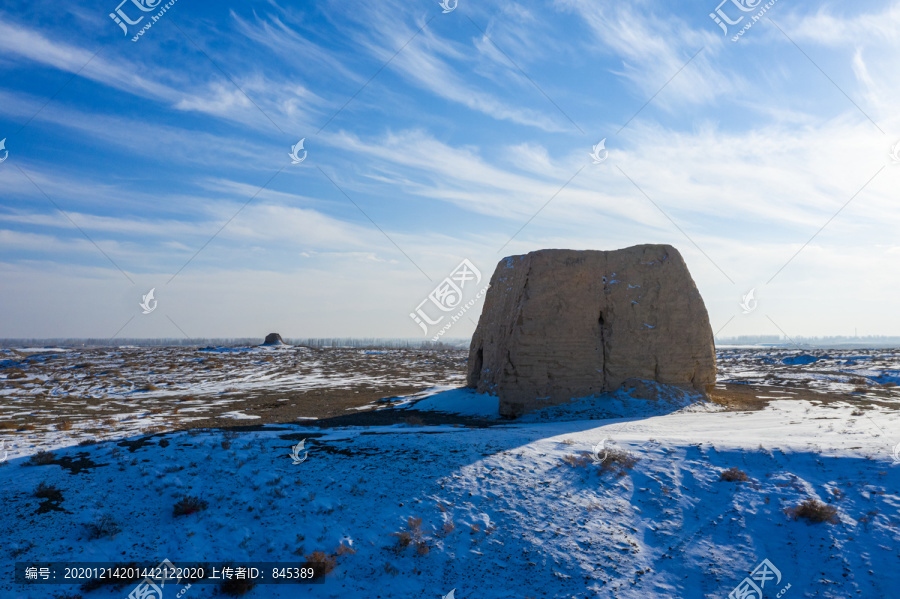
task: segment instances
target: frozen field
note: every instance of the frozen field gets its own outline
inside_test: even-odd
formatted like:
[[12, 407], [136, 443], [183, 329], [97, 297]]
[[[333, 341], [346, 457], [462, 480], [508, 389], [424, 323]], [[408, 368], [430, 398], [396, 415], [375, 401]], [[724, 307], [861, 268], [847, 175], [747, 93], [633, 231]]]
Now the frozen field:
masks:
[[[465, 353], [392, 352], [368, 354], [360, 350], [251, 349], [228, 352], [148, 348], [7, 355], [2, 405], [7, 458], [0, 467], [2, 544], [0, 560], [8, 573], [15, 562], [189, 563], [328, 562], [334, 569], [313, 585], [255, 585], [246, 597], [445, 597], [454, 589], [455, 599], [532, 597], [723, 598], [748, 580], [762, 587], [762, 597], [889, 597], [900, 583], [900, 430], [897, 352], [855, 350], [813, 360], [796, 351], [721, 350], [719, 404], [684, 395], [659, 404], [617, 394], [596, 405], [581, 400], [512, 422], [497, 419], [495, 399], [460, 390]], [[128, 597], [140, 580], [89, 590], [78, 585], [15, 585], [8, 576], [0, 580], [0, 597]], [[164, 597], [210, 597], [227, 589], [219, 584], [168, 581]], [[298, 404], [291, 414], [260, 410], [228, 395], [268, 395], [264, 402]], [[208, 405], [244, 416], [237, 420], [197, 412], [179, 421], [184, 409]], [[176, 515], [172, 508], [187, 495], [206, 503], [188, 515]], [[812, 498], [824, 522], [810, 522], [794, 509]], [[114, 425], [95, 424], [91, 409], [104, 410], [111, 402]], [[302, 439], [306, 459], [296, 465], [289, 454]], [[305, 410], [324, 410], [317, 420], [297, 420]], [[224, 431], [211, 422], [244, 426]]]

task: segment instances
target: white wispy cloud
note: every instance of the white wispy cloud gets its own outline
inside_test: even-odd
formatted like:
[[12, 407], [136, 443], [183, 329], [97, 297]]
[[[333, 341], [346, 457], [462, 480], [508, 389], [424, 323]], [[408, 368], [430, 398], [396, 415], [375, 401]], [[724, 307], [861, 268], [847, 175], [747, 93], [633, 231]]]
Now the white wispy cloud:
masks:
[[[577, 13], [591, 29], [603, 48], [620, 59], [622, 64], [618, 74], [632, 82], [647, 99], [659, 91], [668, 81], [665, 93], [656, 103], [666, 108], [665, 97], [674, 105], [686, 103], [708, 103], [743, 87], [742, 81], [735, 75], [716, 67], [708, 56], [717, 52], [723, 42], [714, 31], [692, 28], [689, 23], [662, 4], [600, 3], [587, 0], [557, 0], [558, 6]], [[685, 65], [697, 51], [701, 51], [686, 68]]]

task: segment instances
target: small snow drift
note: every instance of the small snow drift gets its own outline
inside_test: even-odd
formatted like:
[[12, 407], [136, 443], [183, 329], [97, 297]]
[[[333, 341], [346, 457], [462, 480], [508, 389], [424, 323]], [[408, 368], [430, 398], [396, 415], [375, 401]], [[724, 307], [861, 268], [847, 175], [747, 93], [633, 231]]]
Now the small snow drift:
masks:
[[265, 346], [282, 345], [286, 345], [279, 333], [271, 333], [266, 336], [263, 344], [261, 344]]
[[493, 275], [484, 308], [470, 346], [467, 384], [479, 392], [499, 395], [500, 415], [511, 417], [576, 398], [616, 391], [631, 378], [708, 392], [715, 382], [716, 368], [713, 336], [704, 302], [679, 252], [670, 245], [642, 245], [613, 251], [542, 250], [501, 260]]

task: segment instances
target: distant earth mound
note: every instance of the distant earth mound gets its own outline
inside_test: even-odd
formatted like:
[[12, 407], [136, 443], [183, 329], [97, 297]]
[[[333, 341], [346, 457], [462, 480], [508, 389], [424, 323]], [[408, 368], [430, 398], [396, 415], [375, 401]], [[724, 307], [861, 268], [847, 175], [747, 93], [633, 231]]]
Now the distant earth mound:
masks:
[[680, 253], [670, 245], [642, 245], [613, 251], [542, 250], [501, 260], [496, 268], [469, 351], [467, 384], [480, 392], [498, 395], [501, 416], [515, 417], [532, 410], [626, 387], [640, 387], [640, 381], [652, 381], [708, 393], [715, 383], [716, 367], [713, 335], [704, 303]]
[[279, 333], [271, 333], [266, 336], [263, 344], [261, 344], [265, 346], [282, 345], [286, 345]]

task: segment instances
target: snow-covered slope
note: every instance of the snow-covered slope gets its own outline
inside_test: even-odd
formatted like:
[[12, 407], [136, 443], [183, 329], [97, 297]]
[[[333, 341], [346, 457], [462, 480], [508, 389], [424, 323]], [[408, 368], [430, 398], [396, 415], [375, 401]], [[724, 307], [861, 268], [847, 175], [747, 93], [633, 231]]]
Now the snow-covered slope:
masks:
[[[767, 409], [753, 412], [713, 411], [708, 406], [668, 407], [669, 413], [602, 420], [582, 409], [574, 419], [522, 422], [480, 428], [399, 426], [340, 429], [274, 426], [237, 435], [214, 432], [163, 434], [127, 446], [110, 443], [57, 450], [54, 464], [29, 467], [19, 455], [0, 467], [2, 543], [0, 562], [7, 573], [15, 561], [42, 560], [96, 562], [299, 561], [316, 550], [335, 555], [336, 567], [319, 585], [256, 585], [246, 597], [445, 597], [453, 588], [455, 599], [528, 597], [725, 598], [766, 558], [781, 577], [765, 582], [763, 597], [891, 597], [900, 583], [900, 465], [893, 464], [892, 448], [900, 442], [900, 417], [877, 407], [861, 413], [846, 405], [818, 406], [796, 401], [773, 401]], [[420, 399], [420, 408], [477, 413], [480, 399], [466, 391], [449, 391]], [[809, 524], [784, 513], [811, 496], [837, 509], [837, 523]], [[0, 582], [0, 597], [43, 598], [78, 587], [14, 585], [7, 574]], [[107, 514], [122, 529], [117, 535], [88, 540], [84, 526]], [[58, 510], [37, 513], [42, 502], [31, 493], [42, 482], [59, 488]], [[186, 516], [173, 516], [173, 505], [185, 494], [208, 501], [208, 509]], [[620, 449], [638, 458], [632, 469], [604, 471], [605, 455]], [[213, 596], [215, 585], [196, 584], [187, 589], [169, 584], [185, 598]], [[135, 585], [84, 592], [84, 598], [125, 597]], [[734, 466], [747, 474], [748, 482], [720, 482], [720, 472]], [[295, 465], [288, 454], [302, 438], [309, 458]], [[403, 532], [409, 533], [410, 543], [402, 548]], [[84, 457], [80, 463], [58, 459]]]

